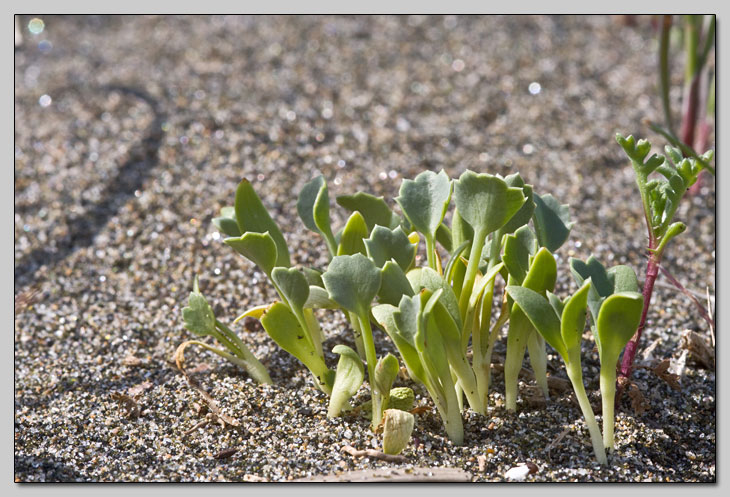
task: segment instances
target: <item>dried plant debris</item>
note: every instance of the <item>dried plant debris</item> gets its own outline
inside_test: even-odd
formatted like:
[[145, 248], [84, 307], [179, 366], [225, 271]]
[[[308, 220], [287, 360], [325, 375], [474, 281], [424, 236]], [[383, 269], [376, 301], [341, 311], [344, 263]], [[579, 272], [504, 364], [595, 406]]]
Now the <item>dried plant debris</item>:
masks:
[[450, 482], [455, 483], [472, 481], [472, 475], [460, 468], [426, 467], [418, 467], [414, 468], [386, 468], [366, 470], [348, 471], [339, 474], [315, 476], [293, 480], [297, 482], [337, 482], [370, 483], [377, 482], [392, 483]]
[[400, 463], [407, 462], [407, 457], [400, 455], [387, 454], [383, 452], [372, 449], [358, 450], [351, 446], [347, 445], [342, 447], [341, 451], [355, 457], [366, 457], [387, 462]]
[[139, 418], [140, 414], [140, 407], [136, 400], [128, 395], [120, 392], [111, 392], [111, 398], [119, 402], [125, 410], [125, 416], [131, 419]]
[[681, 336], [680, 348], [689, 351], [689, 355], [693, 362], [703, 368], [713, 371], [715, 370], [715, 349], [711, 345], [709, 341], [697, 332], [690, 330], [685, 330]]
[[677, 391], [681, 391], [681, 387], [679, 382], [680, 378], [680, 374], [672, 373], [670, 370], [672, 363], [671, 359], [668, 358], [661, 361], [655, 366], [651, 369], [653, 373], [663, 380], [673, 389]]

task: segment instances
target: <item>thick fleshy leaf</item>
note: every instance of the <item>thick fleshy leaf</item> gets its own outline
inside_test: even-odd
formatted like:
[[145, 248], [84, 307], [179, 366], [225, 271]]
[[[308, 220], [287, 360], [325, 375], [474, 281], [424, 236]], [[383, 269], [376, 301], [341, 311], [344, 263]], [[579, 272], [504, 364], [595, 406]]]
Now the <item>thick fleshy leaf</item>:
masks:
[[228, 238], [224, 239], [224, 243], [230, 246], [239, 253], [253, 262], [265, 273], [269, 276], [277, 263], [277, 249], [274, 241], [269, 232], [260, 233], [254, 232], [248, 232], [237, 238]]
[[[452, 247], [459, 247], [466, 243], [468, 248], [469, 247], [474, 237], [474, 233], [473, 228], [461, 217], [457, 207], [454, 211], [452, 218], [451, 234], [452, 236]], [[467, 254], [469, 250], [467, 247]]]
[[591, 279], [591, 286], [588, 297], [588, 305], [595, 324], [600, 307], [604, 299], [613, 293], [613, 282], [610, 281], [608, 274], [605, 268], [594, 256], [590, 256], [586, 262], [584, 262], [576, 258], [571, 258], [569, 263], [572, 275], [578, 284], [582, 286], [587, 279]]
[[213, 224], [223, 233], [228, 237], [240, 237], [242, 233], [240, 231], [235, 215], [235, 209], [230, 206], [226, 207], [223, 207], [220, 212], [220, 216], [212, 219]]
[[307, 301], [309, 296], [309, 285], [301, 272], [294, 268], [289, 268], [277, 267], [272, 272], [272, 279], [284, 296], [291, 307], [295, 309], [301, 310]]
[[612, 283], [613, 289], [613, 293], [626, 292], [639, 292], [639, 284], [634, 269], [629, 266], [623, 265], [619, 265], [611, 267], [607, 270], [608, 280]]
[[576, 349], [579, 351], [583, 332], [585, 328], [588, 297], [591, 285], [591, 281], [589, 278], [565, 303], [561, 318], [561, 335], [568, 351]]
[[413, 414], [399, 409], [387, 409], [384, 413], [383, 438], [383, 451], [385, 454], [396, 455], [401, 453], [407, 446], [410, 441], [415, 422], [415, 418]]
[[297, 204], [297, 210], [300, 217], [307, 228], [322, 235], [327, 241], [328, 245], [334, 247], [334, 237], [331, 230], [329, 214], [329, 203], [328, 188], [323, 176], [321, 175], [316, 177], [306, 184], [300, 192]]
[[194, 290], [189, 294], [188, 306], [182, 309], [182, 314], [185, 327], [197, 336], [207, 336], [216, 333], [215, 318], [213, 311], [211, 307], [203, 295], [199, 292], [198, 279], [196, 275], [194, 283]]
[[340, 308], [336, 302], [329, 298], [329, 294], [326, 289], [318, 286], [310, 285], [309, 288], [309, 295], [303, 307], [305, 308], [322, 309], [335, 309]]
[[430, 268], [426, 267], [418, 267], [408, 272], [406, 275], [414, 292], [418, 293], [425, 288], [433, 292], [442, 290], [441, 302], [447, 309], [458, 326], [461, 327], [461, 318], [458, 304], [458, 300], [451, 286], [437, 272]]
[[452, 234], [450, 229], [446, 225], [442, 223], [438, 228], [435, 236], [436, 240], [446, 251], [450, 253], [453, 249], [452, 240]]
[[418, 353], [414, 345], [409, 342], [406, 338], [402, 336], [395, 323], [394, 314], [399, 311], [398, 307], [388, 304], [382, 304], [373, 307], [372, 312], [375, 319], [382, 328], [394, 342], [407, 369], [410, 377], [419, 382], [424, 384], [425, 376], [425, 372]]
[[264, 206], [248, 180], [243, 179], [237, 188], [235, 200], [235, 214], [240, 232], [244, 235], [250, 232], [259, 233], [269, 233], [276, 246], [276, 266], [288, 267], [291, 265], [288, 248], [285, 240], [278, 226], [273, 220]]
[[507, 286], [506, 290], [514, 300], [516, 305], [524, 312], [532, 325], [555, 350], [565, 359], [567, 359], [567, 349], [563, 341], [561, 334], [561, 325], [560, 320], [546, 298], [542, 295], [528, 288], [517, 286]]
[[381, 271], [382, 275], [382, 280], [380, 289], [378, 293], [378, 298], [380, 303], [385, 303], [397, 306], [400, 302], [402, 295], [413, 296], [414, 292], [406, 275], [398, 264], [392, 260], [385, 263]]
[[382, 268], [384, 264], [392, 259], [396, 261], [403, 271], [407, 271], [410, 267], [415, 259], [417, 249], [417, 245], [412, 244], [407, 236], [399, 226], [392, 230], [377, 224], [372, 231], [369, 238], [364, 241], [366, 247], [367, 255], [375, 262], [376, 266]]
[[640, 320], [643, 304], [643, 298], [641, 294], [634, 292], [621, 292], [610, 296], [602, 303], [598, 316], [596, 328], [601, 345], [600, 354], [602, 367], [614, 367], [620, 353], [637, 330]]
[[468, 250], [470, 243], [469, 239], [460, 245], [451, 255], [448, 263], [444, 271], [444, 279], [447, 281], [451, 281], [457, 264], [461, 263], [461, 258], [464, 253]]
[[[422, 330], [417, 337], [416, 345], [421, 354], [429, 364], [428, 364], [438, 375], [442, 384], [446, 384], [450, 383], [451, 375], [449, 364], [446, 354], [444, 354], [445, 346], [441, 333], [436, 326], [428, 326], [429, 321], [430, 309], [436, 305], [438, 298], [437, 294], [428, 295], [429, 291], [425, 289], [420, 296], [422, 301], [421, 306], [424, 311]], [[436, 296], [435, 300], [427, 301]]]
[[526, 200], [524, 204], [520, 208], [499, 231], [503, 234], [512, 233], [521, 227], [527, 224], [533, 216], [536, 206], [533, 197], [533, 189], [532, 185], [527, 185], [517, 172], [504, 178], [506, 183], [510, 187], [514, 187], [521, 188]]
[[348, 406], [349, 400], [358, 390], [364, 381], [364, 367], [362, 361], [356, 352], [349, 347], [341, 344], [335, 346], [331, 352], [341, 355], [340, 356], [336, 370], [334, 382], [328, 408], [328, 417], [332, 418], [337, 416]]
[[302, 271], [307, 281], [310, 286], [316, 286], [324, 288], [324, 285], [321, 278], [322, 271], [307, 267], [303, 267]]
[[474, 307], [479, 299], [480, 299], [486, 288], [495, 278], [497, 274], [499, 274], [503, 266], [503, 263], [500, 263], [488, 270], [487, 273], [482, 276], [475, 285], [474, 289], [471, 296], [470, 295], [469, 306], [470, 308]]
[[442, 169], [438, 174], [431, 171], [424, 171], [417, 175], [414, 180], [404, 179], [399, 190], [399, 195], [395, 200], [400, 206], [404, 214], [414, 228], [432, 240], [445, 215], [451, 196], [451, 180]]
[[397, 377], [400, 368], [399, 366], [398, 359], [393, 355], [389, 353], [385, 356], [380, 358], [376, 364], [374, 382], [377, 392], [382, 396], [384, 401], [382, 405], [384, 410], [389, 406], [387, 405], [389, 394], [393, 383]]
[[287, 305], [281, 302], [276, 302], [269, 307], [260, 320], [268, 335], [283, 349], [295, 357], [307, 367], [322, 385], [326, 386], [331, 392], [331, 387], [334, 380], [334, 371], [329, 370], [323, 360], [309, 343], [306, 334], [293, 312]]
[[245, 311], [236, 318], [233, 322], [235, 324], [240, 321], [247, 317], [251, 317], [260, 320], [261, 317], [269, 307], [269, 304], [264, 304], [262, 305], [253, 307]]
[[536, 206], [533, 217], [533, 220], [538, 241], [541, 247], [545, 247], [552, 252], [557, 251], [565, 242], [569, 236], [571, 228], [575, 224], [570, 219], [569, 206], [566, 204], [562, 205], [550, 194], [544, 195], [534, 195], [534, 201]]
[[522, 284], [525, 287], [544, 295], [547, 290], [553, 291], [557, 276], [557, 268], [554, 256], [543, 246], [537, 253], [531, 262], [529, 270]]
[[521, 188], [511, 188], [499, 177], [487, 174], [477, 174], [467, 169], [454, 184], [454, 197], [455, 203], [461, 217], [478, 233], [488, 234], [502, 227], [520, 208], [526, 202]]
[[396, 327], [400, 336], [419, 352], [423, 351], [423, 342], [424, 338], [421, 333], [419, 337], [419, 321], [421, 318], [421, 298], [419, 294], [412, 297], [403, 296], [399, 304], [398, 311], [394, 312], [393, 316]]
[[359, 211], [363, 217], [368, 228], [368, 232], [372, 230], [377, 224], [390, 228], [394, 228], [401, 224], [400, 219], [390, 208], [386, 203], [382, 197], [377, 197], [363, 192], [359, 192], [354, 195], [337, 196], [336, 203], [352, 212]]
[[322, 278], [331, 299], [347, 310], [355, 313], [362, 317], [368, 315], [371, 302], [376, 296], [381, 285], [381, 272], [370, 259], [361, 254], [337, 256], [333, 258]]
[[560, 300], [556, 295], [549, 291], [546, 291], [546, 295], [548, 300], [550, 304], [553, 308], [557, 316], [562, 316], [565, 306], [565, 302]]
[[337, 251], [337, 255], [352, 255], [357, 253], [366, 254], [366, 249], [364, 241], [368, 236], [369, 230], [363, 217], [360, 213], [356, 211], [349, 218], [341, 234]]

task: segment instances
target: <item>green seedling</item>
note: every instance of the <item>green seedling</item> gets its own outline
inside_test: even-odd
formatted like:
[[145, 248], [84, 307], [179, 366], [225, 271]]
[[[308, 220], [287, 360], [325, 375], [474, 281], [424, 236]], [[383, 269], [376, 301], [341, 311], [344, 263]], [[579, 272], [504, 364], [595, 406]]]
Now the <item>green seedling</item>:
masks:
[[[463, 425], [449, 362], [443, 352], [455, 347], [446, 345], [432, 312], [438, 301], [442, 291], [433, 292], [424, 288], [420, 293], [412, 297], [403, 296], [398, 308], [387, 303], [373, 307], [373, 314], [376, 320], [394, 341], [412, 378], [424, 384], [436, 406], [444, 423], [445, 429], [452, 442], [458, 445], [463, 444]], [[451, 337], [447, 337], [447, 342], [456, 338], [456, 349], [461, 350], [459, 336]], [[449, 313], [442, 307], [443, 311], [440, 315], [443, 319]]]
[[586, 308], [591, 282], [589, 278], [576, 293], [562, 301], [549, 292], [546, 297], [528, 288], [517, 286], [508, 286], [507, 291], [530, 321], [532, 325], [559, 354], [565, 363], [567, 373], [571, 382], [589, 431], [596, 459], [602, 464], [607, 463], [603, 440], [583, 383], [580, 352], [582, 335], [586, 322]]
[[[665, 136], [672, 145], [681, 149], [685, 157], [697, 156], [693, 150], [705, 150], [710, 134], [715, 105], [715, 72], [714, 65], [710, 63], [715, 43], [715, 16], [691, 15], [678, 16], [682, 26], [677, 26], [676, 30], [682, 30], [685, 54], [684, 61], [684, 87], [682, 96], [681, 123], [676, 137], [670, 102], [670, 39], [674, 15], [663, 15], [661, 19], [661, 25], [659, 41], [659, 85], [664, 115], [664, 127], [660, 128], [657, 124], [651, 123], [651, 128]], [[698, 181], [690, 191], [697, 192]]]
[[305, 225], [308, 229], [321, 235], [324, 239], [331, 256], [337, 255], [337, 244], [330, 225], [329, 210], [329, 199], [327, 186], [323, 176], [319, 175], [304, 186], [300, 193], [297, 204], [297, 210], [300, 217]]
[[274, 222], [250, 183], [245, 178], [238, 186], [236, 193], [234, 209], [236, 221], [238, 225], [240, 233], [245, 236], [248, 233], [268, 233], [274, 242], [276, 249], [276, 266], [288, 267], [291, 265], [288, 248], [285, 240], [280, 230], [275, 222]]
[[402, 224], [402, 220], [398, 215], [393, 212], [382, 197], [378, 197], [362, 192], [351, 195], [337, 196], [336, 201], [339, 205], [352, 212], [359, 212], [365, 221], [369, 232], [377, 225], [389, 228], [394, 228]]
[[350, 410], [351, 406], [348, 400], [358, 391], [364, 380], [364, 368], [361, 360], [357, 353], [349, 347], [341, 344], [335, 346], [332, 351], [340, 355], [338, 363], [333, 387], [328, 409], [328, 417], [336, 417], [344, 410]]
[[[713, 157], [712, 149], [700, 157], [683, 158], [681, 149], [666, 146], [665, 150], [668, 157], [653, 154], [647, 159], [651, 146], [647, 140], [636, 141], [632, 135], [626, 138], [617, 133], [616, 139], [631, 161], [640, 193], [648, 232], [648, 246], [649, 256], [643, 290], [643, 307], [640, 320], [633, 336], [628, 343], [624, 352], [620, 372], [623, 377], [630, 377], [633, 362], [646, 321], [648, 310], [663, 254], [669, 241], [687, 229], [683, 222], [672, 222], [681, 200], [687, 191], [696, 181], [703, 167], [703, 162], [710, 162]], [[655, 178], [649, 179], [653, 173], [657, 173]]]
[[[221, 209], [221, 216], [213, 220], [214, 224], [229, 237], [224, 239], [225, 243], [258, 266], [272, 282], [282, 301], [278, 305], [251, 309], [239, 317], [251, 316], [261, 319], [265, 329], [272, 339], [306, 365], [312, 373], [319, 388], [327, 393], [331, 392], [333, 374], [324, 364], [322, 345], [323, 338], [321, 330], [312, 312], [310, 297], [310, 285], [304, 274], [290, 266], [289, 251], [281, 231], [266, 210], [258, 196], [248, 181], [244, 179], [237, 188], [234, 208]], [[316, 227], [315, 220], [327, 233], [324, 216], [326, 199], [326, 187], [319, 189], [312, 208], [312, 224]], [[275, 328], [287, 324], [290, 316], [298, 322], [296, 328]], [[314, 301], [321, 297], [319, 293], [314, 296]], [[273, 310], [274, 314], [266, 317]], [[316, 358], [310, 357], [313, 352]]]
[[633, 335], [640, 321], [643, 305], [643, 297], [638, 291], [638, 283], [634, 270], [627, 266], [619, 265], [607, 269], [592, 256], [585, 262], [574, 258], [570, 260], [571, 271], [578, 284], [583, 285], [589, 278], [592, 283], [587, 300], [592, 319], [592, 329], [598, 350], [601, 364], [600, 381], [602, 400], [604, 446], [612, 452], [614, 448], [614, 405], [616, 389], [616, 375], [617, 363], [622, 350]]
[[[412, 389], [408, 387], [397, 387], [391, 389], [388, 398], [387, 404], [384, 403], [388, 409], [397, 409], [405, 411], [410, 411], [414, 408], [415, 402], [415, 395]], [[372, 400], [369, 400], [359, 405], [356, 409], [362, 413], [364, 418], [371, 419]]]
[[[546, 369], [544, 341], [535, 339], [536, 330], [519, 304], [515, 302], [511, 307], [507, 343], [507, 349], [504, 368], [506, 409], [515, 411], [518, 385], [518, 375], [521, 368], [526, 348], [528, 348], [536, 380], [546, 398], [548, 397]], [[554, 289], [557, 271], [555, 259], [547, 248], [543, 247], [532, 258], [530, 256], [529, 269], [520, 285], [544, 296]], [[524, 270], [524, 260], [520, 268], [520, 272]]]
[[417, 249], [417, 243], [412, 243], [400, 226], [393, 229], [386, 228], [377, 224], [371, 232], [369, 237], [364, 242], [367, 255], [375, 264], [377, 267], [382, 268], [388, 262], [392, 260], [396, 262], [403, 272], [407, 272], [413, 265], [415, 260]]
[[637, 292], [623, 292], [614, 294], [607, 298], [601, 306], [596, 324], [597, 340], [600, 344], [599, 349], [599, 355], [601, 364], [600, 383], [602, 395], [604, 446], [612, 453], [614, 449], [614, 412], [616, 381], [616, 366], [621, 352], [633, 335], [639, 323], [643, 304], [643, 296]]
[[182, 315], [185, 327], [199, 337], [211, 336], [224, 346], [227, 352], [197, 340], [185, 342], [179, 346], [176, 356], [180, 358], [179, 363], [182, 363], [182, 352], [189, 343], [201, 346], [210, 351], [215, 353], [242, 368], [259, 383], [271, 384], [272, 381], [266, 369], [237, 335], [224, 324], [215, 318], [213, 310], [199, 289], [198, 279], [196, 275], [194, 282], [194, 287], [189, 297], [188, 306], [183, 308]]
[[[502, 178], [486, 174], [477, 174], [466, 170], [454, 184], [454, 199], [460, 218], [470, 226], [473, 235], [469, 257], [459, 298], [460, 316], [465, 319], [469, 301], [481, 260], [481, 255], [488, 235], [494, 232], [506, 224], [522, 206], [526, 200], [521, 188], [509, 187]], [[499, 241], [495, 236], [492, 242], [498, 245]]]
[[[404, 216], [395, 213], [382, 198], [363, 193], [336, 197], [337, 203], [352, 212], [343, 228], [334, 235], [329, 218], [329, 191], [321, 175], [303, 186], [296, 208], [306, 228], [322, 237], [331, 258], [325, 273], [311, 268], [292, 268], [284, 237], [246, 180], [237, 189], [235, 207], [224, 207], [213, 222], [227, 237], [224, 242], [256, 264], [271, 280], [281, 300], [270, 305], [253, 307], [239, 316], [259, 319], [272, 340], [309, 368], [319, 389], [331, 395], [328, 416], [337, 416], [350, 408], [350, 399], [364, 381], [364, 359], [372, 398], [356, 409], [370, 408], [371, 428], [379, 428], [386, 408], [412, 408], [413, 390], [401, 400], [392, 386], [399, 370], [398, 358], [389, 354], [378, 360], [370, 320], [377, 322], [393, 341], [412, 379], [425, 385], [443, 421], [447, 435], [456, 445], [464, 442], [461, 414], [465, 397], [474, 412], [485, 415], [489, 391], [491, 355], [501, 327], [509, 321], [507, 383], [507, 396], [513, 405], [516, 397], [516, 375], [527, 347], [539, 385], [547, 392], [545, 341], [516, 302], [504, 292], [497, 322], [492, 324], [492, 307], [496, 278], [500, 275], [508, 284], [531, 289], [543, 297], [554, 287], [555, 261], [551, 254], [565, 242], [572, 226], [566, 208], [549, 195], [537, 196], [517, 173], [504, 177], [466, 171], [453, 183], [445, 173], [425, 171], [412, 180], [404, 180], [396, 200]], [[332, 350], [341, 355], [335, 372], [327, 367], [322, 350], [323, 334], [313, 314], [313, 309], [342, 309], [354, 327], [356, 352], [342, 345]], [[426, 243], [427, 267], [414, 267], [421, 237]], [[450, 228], [444, 221], [453, 195], [455, 205]], [[436, 243], [449, 255], [445, 266]]]
[[295, 357], [307, 367], [312, 374], [318, 388], [327, 394], [331, 395], [336, 373], [328, 368], [323, 358], [307, 339], [307, 333], [290, 307], [281, 302], [276, 302], [267, 308], [260, 320], [262, 325], [270, 337], [283, 349]]
[[385, 356], [380, 358], [375, 368], [374, 377], [374, 383], [376, 387], [373, 391], [373, 395], [377, 394], [381, 397], [379, 401], [383, 411], [389, 408], [390, 394], [393, 383], [397, 377], [400, 367], [396, 357], [389, 353]]
[[378, 293], [381, 285], [381, 273], [373, 261], [358, 253], [353, 255], [341, 255], [333, 258], [327, 270], [322, 276], [325, 287], [331, 299], [347, 311], [353, 313], [359, 325], [368, 369], [368, 375], [373, 403], [372, 408], [372, 426], [374, 430], [379, 424], [382, 418], [382, 395], [378, 390], [378, 386], [375, 380], [375, 370], [377, 358], [369, 317], [371, 303]]
[[414, 180], [404, 179], [400, 188], [399, 195], [395, 200], [400, 206], [404, 214], [414, 229], [423, 234], [425, 239], [428, 264], [430, 268], [436, 270], [437, 266], [436, 258], [439, 257], [435, 247], [436, 235], [438, 229], [441, 225], [447, 210], [450, 201], [452, 190], [452, 182], [443, 170], [437, 174], [431, 171], [425, 171], [419, 174]]

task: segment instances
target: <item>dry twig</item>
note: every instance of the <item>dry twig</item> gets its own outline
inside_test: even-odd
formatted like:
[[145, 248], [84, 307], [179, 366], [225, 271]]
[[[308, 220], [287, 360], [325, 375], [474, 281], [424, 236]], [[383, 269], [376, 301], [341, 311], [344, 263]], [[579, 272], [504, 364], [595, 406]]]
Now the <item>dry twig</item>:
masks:
[[401, 463], [408, 461], [406, 457], [401, 455], [390, 455], [373, 449], [359, 450], [346, 444], [340, 451], [351, 455], [354, 457], [366, 457], [381, 460], [388, 462]]

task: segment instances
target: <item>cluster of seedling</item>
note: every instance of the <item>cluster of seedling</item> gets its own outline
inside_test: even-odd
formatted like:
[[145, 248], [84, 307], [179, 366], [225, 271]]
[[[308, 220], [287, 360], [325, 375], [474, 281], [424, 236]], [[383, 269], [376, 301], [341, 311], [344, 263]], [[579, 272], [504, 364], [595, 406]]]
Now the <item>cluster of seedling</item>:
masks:
[[[561, 205], [551, 194], [537, 195], [518, 173], [504, 177], [467, 171], [453, 181], [443, 172], [424, 171], [413, 180], [403, 180], [396, 201], [403, 216], [394, 212], [382, 198], [363, 193], [336, 198], [337, 204], [352, 212], [344, 227], [335, 235], [330, 224], [328, 187], [321, 175], [304, 185], [296, 208], [305, 226], [322, 237], [331, 257], [325, 270], [292, 267], [286, 241], [247, 179], [237, 187], [234, 207], [225, 207], [213, 222], [225, 236], [224, 242], [259, 267], [267, 276], [279, 295], [279, 301], [249, 309], [236, 319], [257, 318], [272, 340], [307, 366], [317, 387], [329, 396], [328, 416], [335, 417], [353, 408], [349, 402], [367, 378], [370, 390], [369, 413], [373, 430], [384, 424], [384, 451], [394, 453], [401, 451], [409, 439], [414, 417], [406, 412], [414, 403], [411, 389], [392, 389], [400, 368], [400, 360], [391, 354], [379, 357], [372, 331], [374, 325], [384, 330], [393, 342], [411, 379], [424, 385], [440, 415], [449, 438], [456, 444], [464, 443], [462, 416], [465, 403], [478, 414], [487, 415], [492, 353], [503, 326], [508, 323], [504, 370], [506, 409], [517, 410], [518, 377], [526, 349], [538, 384], [547, 399], [547, 342], [562, 358], [589, 430], [597, 461], [606, 463], [606, 452], [614, 448], [614, 402], [617, 360], [638, 327], [644, 303], [633, 268], [620, 265], [606, 269], [597, 259], [570, 260], [570, 270], [580, 288], [564, 300], [553, 293], [558, 271], [554, 253], [566, 242], [572, 226], [567, 205]], [[198, 336], [213, 336], [227, 351], [197, 342], [246, 369], [258, 382], [271, 382], [264, 367], [229, 328], [216, 319], [196, 282], [187, 307], [182, 310], [185, 326]], [[672, 192], [680, 190], [675, 175], [679, 175], [685, 190], [700, 169], [695, 160], [682, 160], [675, 166], [661, 157], [652, 157], [641, 171], [643, 178], [656, 169], [669, 180], [645, 185], [653, 214], [664, 228], [654, 231], [660, 240], [677, 232], [676, 225], [667, 225], [677, 206]], [[583, 384], [580, 350], [588, 310], [601, 364], [600, 385], [603, 402], [603, 433], [597, 424]], [[340, 356], [335, 370], [327, 366], [322, 345], [324, 336], [312, 310], [322, 308], [343, 310], [354, 332], [355, 349], [339, 343], [332, 351]], [[633, 161], [642, 162], [650, 146], [631, 137], [619, 140]], [[415, 266], [421, 238], [425, 241], [426, 265]], [[450, 226], [444, 219], [453, 200]], [[495, 290], [503, 288], [501, 298], [495, 299]], [[493, 300], [499, 302], [493, 319]]]

